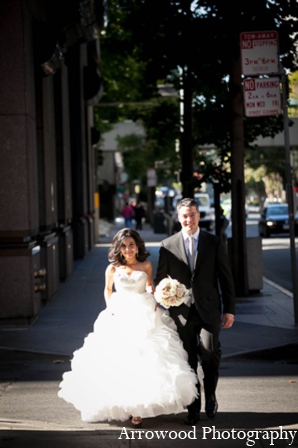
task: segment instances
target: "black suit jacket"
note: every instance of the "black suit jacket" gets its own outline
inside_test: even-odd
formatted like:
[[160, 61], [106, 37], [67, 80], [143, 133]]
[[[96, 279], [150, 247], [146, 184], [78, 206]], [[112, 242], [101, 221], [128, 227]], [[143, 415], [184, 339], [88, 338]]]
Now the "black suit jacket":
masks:
[[[221, 318], [221, 312], [235, 314], [235, 296], [234, 285], [225, 244], [220, 238], [202, 230], [200, 230], [196, 261], [193, 274], [190, 270], [186, 253], [184, 246], [182, 231], [162, 241], [160, 249], [158, 266], [155, 281], [156, 285], [164, 278], [168, 276], [184, 284], [188, 288], [192, 288], [196, 307], [200, 317], [205, 324], [212, 325], [219, 323]], [[186, 319], [190, 308], [183, 304], [179, 307], [171, 307], [169, 311], [177, 326], [182, 326], [181, 322], [178, 316], [182, 314]]]

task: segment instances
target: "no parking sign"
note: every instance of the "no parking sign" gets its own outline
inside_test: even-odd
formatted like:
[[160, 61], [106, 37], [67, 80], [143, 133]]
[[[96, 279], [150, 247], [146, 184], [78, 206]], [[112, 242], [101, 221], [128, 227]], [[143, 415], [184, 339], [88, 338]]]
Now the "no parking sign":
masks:
[[240, 34], [242, 73], [245, 76], [261, 75], [263, 78], [246, 78], [243, 82], [245, 116], [249, 117], [279, 115], [281, 112], [281, 100], [280, 81], [279, 77], [270, 77], [267, 75], [279, 74], [278, 32], [274, 31], [261, 31], [257, 32], [244, 32]]
[[244, 98], [245, 114], [247, 117], [266, 116], [279, 115], [281, 112], [281, 105], [280, 82], [279, 77], [272, 77], [268, 78], [246, 78], [243, 83]]

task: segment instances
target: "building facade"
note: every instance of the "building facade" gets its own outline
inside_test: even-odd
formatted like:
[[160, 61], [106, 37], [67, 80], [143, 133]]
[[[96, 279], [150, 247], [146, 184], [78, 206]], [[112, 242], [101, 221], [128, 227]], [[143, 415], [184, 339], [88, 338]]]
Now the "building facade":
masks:
[[94, 201], [96, 186], [95, 148], [97, 135], [93, 127], [93, 105], [98, 102], [102, 93], [102, 84], [98, 67], [100, 55], [100, 32], [104, 24], [104, 1], [54, 0], [1, 0], [0, 5], [0, 222], [0, 322], [31, 322], [36, 317], [41, 306], [51, 300], [59, 289], [59, 285], [72, 274], [74, 260], [84, 257], [94, 246], [97, 235], [97, 219]]

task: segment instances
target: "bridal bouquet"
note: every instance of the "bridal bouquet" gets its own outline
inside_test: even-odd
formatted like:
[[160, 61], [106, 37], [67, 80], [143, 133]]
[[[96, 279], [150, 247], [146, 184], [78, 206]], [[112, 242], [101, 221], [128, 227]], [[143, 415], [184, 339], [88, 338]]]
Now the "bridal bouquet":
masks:
[[173, 306], [180, 306], [185, 300], [189, 295], [189, 290], [185, 286], [185, 285], [176, 280], [169, 277], [163, 279], [157, 286], [155, 291], [154, 296], [157, 302], [167, 309]]

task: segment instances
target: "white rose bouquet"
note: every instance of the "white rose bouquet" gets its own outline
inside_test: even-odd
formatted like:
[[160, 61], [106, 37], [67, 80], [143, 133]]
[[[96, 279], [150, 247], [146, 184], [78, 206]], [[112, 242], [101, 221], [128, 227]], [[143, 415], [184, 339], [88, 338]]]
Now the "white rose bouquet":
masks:
[[163, 279], [157, 286], [154, 295], [156, 301], [164, 307], [168, 309], [172, 306], [179, 306], [188, 298], [189, 294], [189, 290], [185, 286], [185, 285], [176, 280], [169, 277]]

